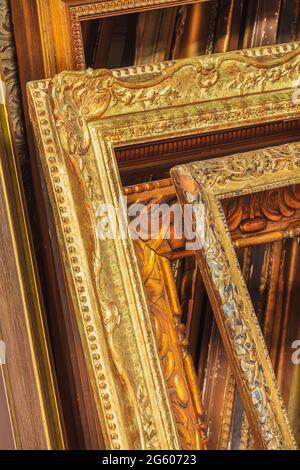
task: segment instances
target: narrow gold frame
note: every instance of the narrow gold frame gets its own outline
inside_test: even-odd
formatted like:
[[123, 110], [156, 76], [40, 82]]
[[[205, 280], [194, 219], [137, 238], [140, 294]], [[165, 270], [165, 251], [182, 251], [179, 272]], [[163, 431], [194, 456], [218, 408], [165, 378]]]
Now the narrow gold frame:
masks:
[[[56, 450], [65, 448], [63, 427], [57, 390], [43, 309], [41, 291], [38, 281], [31, 237], [28, 228], [27, 215], [24, 206], [24, 197], [10, 129], [8, 111], [5, 101], [6, 96], [4, 84], [1, 82], [0, 97], [0, 197], [2, 226], [0, 231], [2, 272], [1, 277], [1, 295], [0, 340], [4, 342], [6, 351], [5, 364], [0, 364], [6, 391], [14, 443], [17, 450]], [[0, 79], [4, 76], [0, 62]]]
[[[67, 282], [84, 348], [87, 366], [94, 389], [99, 419], [102, 426], [107, 447], [117, 449], [132, 448], [179, 449], [179, 440], [161, 365], [133, 244], [130, 239], [101, 241], [95, 236], [99, 218], [97, 210], [100, 203], [110, 203], [117, 207], [122, 188], [114, 155], [114, 148], [146, 141], [156, 141], [267, 122], [278, 122], [299, 118], [300, 106], [292, 103], [293, 83], [298, 77], [300, 66], [300, 46], [296, 43], [157, 64], [112, 71], [63, 72], [52, 80], [32, 82], [28, 87], [31, 115], [55, 219], [57, 234]], [[284, 418], [280, 424], [282, 431], [289, 434]], [[272, 381], [271, 391], [277, 387]]]
[[223, 341], [242, 397], [249, 421], [254, 431], [253, 438], [258, 448], [295, 450], [295, 443], [289, 425], [267, 350], [239, 264], [222, 205], [222, 199], [240, 196], [292, 185], [300, 182], [300, 143], [295, 143], [231, 156], [223, 158], [179, 166], [171, 170], [179, 200], [183, 203], [191, 203], [195, 212], [203, 209], [203, 246], [196, 250], [196, 256], [209, 296]]

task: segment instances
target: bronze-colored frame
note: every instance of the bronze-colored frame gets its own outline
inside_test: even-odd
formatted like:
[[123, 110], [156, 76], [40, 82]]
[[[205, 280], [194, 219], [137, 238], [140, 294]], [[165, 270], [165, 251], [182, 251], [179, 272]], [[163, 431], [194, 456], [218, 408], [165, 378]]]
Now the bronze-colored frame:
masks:
[[[58, 70], [85, 70], [85, 64], [84, 47], [82, 33], [81, 22], [87, 20], [112, 16], [129, 13], [133, 13], [150, 10], [182, 5], [202, 2], [207, 0], [113, 0], [100, 1], [81, 0], [37, 0], [37, 7], [39, 12], [41, 25], [44, 32], [44, 37], [42, 38], [44, 59], [48, 69], [47, 75], [51, 76]], [[49, 45], [54, 40], [55, 55]], [[62, 42], [58, 39], [62, 37], [66, 40]], [[49, 17], [53, 19], [49, 23]]]
[[[62, 73], [52, 80], [30, 83], [28, 89], [32, 119], [54, 214], [59, 245], [72, 305], [82, 339], [89, 375], [93, 384], [99, 419], [102, 425], [108, 447], [119, 448], [177, 448], [179, 444], [176, 425], [169, 400], [142, 283], [132, 241], [100, 241], [96, 239], [97, 208], [100, 201], [116, 203], [122, 191], [114, 155], [115, 149], [132, 144], [197, 135], [209, 131], [241, 127], [254, 124], [291, 120], [299, 118], [299, 106], [292, 103], [293, 81], [298, 78], [300, 63], [300, 49], [298, 44], [290, 44], [178, 61], [114, 71], [102, 70], [77, 73]], [[285, 437], [284, 444], [288, 447], [292, 444], [286, 422], [279, 417], [279, 425]], [[263, 438], [264, 431], [253, 418], [255, 432], [259, 428], [258, 447], [267, 447]], [[124, 386], [126, 391], [120, 402], [120, 391]], [[275, 383], [270, 383], [272, 390], [276, 389]], [[129, 354], [124, 362], [124, 352]]]
[[275, 377], [265, 344], [238, 261], [229, 231], [221, 201], [225, 199], [300, 183], [300, 145], [296, 143], [232, 156], [211, 161], [195, 163], [175, 168], [171, 171], [180, 201], [184, 203], [191, 203], [194, 211], [198, 207], [203, 207], [204, 239], [202, 248], [196, 251], [196, 255], [215, 315], [239, 388], [247, 413], [248, 418], [252, 425], [254, 441], [258, 447], [272, 449], [294, 449], [295, 445], [279, 392], [275, 384]]
[[105, 2], [89, 3], [85, 5], [75, 6], [70, 6], [69, 12], [71, 21], [72, 35], [72, 41], [74, 53], [74, 65], [76, 70], [84, 70], [86, 67], [83, 41], [82, 34], [81, 22], [93, 18], [102, 18], [114, 15], [118, 15], [127, 13], [151, 10], [156, 9], [195, 3], [199, 3], [208, 0], [155, 0], [157, 1], [150, 0], [146, 1], [136, 0], [132, 0], [127, 2], [111, 1]]

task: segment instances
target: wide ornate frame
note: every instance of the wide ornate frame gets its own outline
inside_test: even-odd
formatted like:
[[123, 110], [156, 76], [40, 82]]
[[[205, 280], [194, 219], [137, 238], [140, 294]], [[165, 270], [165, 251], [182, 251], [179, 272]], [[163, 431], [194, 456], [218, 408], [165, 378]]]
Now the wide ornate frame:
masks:
[[[98, 413], [108, 448], [138, 448], [175, 449], [180, 447], [177, 428], [168, 393], [152, 327], [142, 279], [131, 239], [98, 241], [95, 231], [99, 220], [98, 205], [103, 202], [117, 206], [122, 190], [114, 154], [115, 150], [127, 145], [196, 135], [223, 129], [238, 129], [255, 123], [282, 122], [299, 118], [300, 106], [293, 103], [291, 98], [300, 68], [300, 44], [269, 47], [112, 71], [65, 72], [50, 80], [32, 82], [28, 86], [31, 115], [55, 219], [60, 250], [73, 309], [82, 339], [88, 368], [96, 399]], [[255, 424], [257, 447], [267, 447], [269, 430], [252, 418], [250, 422]], [[277, 425], [282, 429], [284, 446], [291, 447], [293, 443], [285, 419]], [[276, 389], [275, 382], [268, 380], [272, 391]], [[274, 445], [281, 449], [281, 442], [279, 438]], [[246, 407], [251, 419], [252, 408]]]
[[[252, 421], [252, 429], [257, 429], [253, 436], [257, 444], [268, 449], [293, 449], [295, 446], [279, 392], [275, 384], [275, 377], [264, 341], [239, 264], [222, 205], [222, 199], [289, 186], [300, 182], [300, 149], [299, 142], [236, 155], [205, 162], [201, 162], [175, 167], [171, 171], [181, 203], [192, 203], [194, 215], [201, 209], [203, 220], [203, 242], [201, 248], [195, 252], [219, 328], [239, 386], [239, 390], [247, 410], [248, 419]], [[200, 219], [195, 220], [195, 224], [200, 223]]]

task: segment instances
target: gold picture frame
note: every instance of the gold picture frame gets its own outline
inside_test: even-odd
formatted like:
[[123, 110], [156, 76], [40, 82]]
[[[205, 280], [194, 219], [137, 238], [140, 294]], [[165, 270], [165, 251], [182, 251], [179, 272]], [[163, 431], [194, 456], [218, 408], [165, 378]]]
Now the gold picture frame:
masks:
[[[14, 151], [9, 120], [9, 108], [6, 103], [5, 83], [2, 79], [3, 73], [1, 62], [0, 67], [0, 208], [1, 219], [0, 238], [2, 268], [0, 278], [0, 304], [1, 308], [0, 325], [0, 368], [2, 392], [1, 399], [7, 398], [1, 407], [6, 409], [7, 420], [2, 420], [1, 433], [6, 447], [10, 439], [10, 450], [61, 450], [65, 448], [64, 426], [61, 414], [60, 402], [47, 330], [40, 286], [38, 280], [31, 235], [28, 226], [28, 216], [25, 209], [23, 189], [21, 183], [18, 162]], [[29, 426], [29, 416], [31, 421]]]
[[[143, 285], [153, 326], [155, 338], [159, 353], [173, 413], [179, 437], [180, 445], [183, 450], [207, 450], [207, 431], [204, 419], [205, 415], [200, 391], [197, 382], [197, 378], [192, 358], [188, 351], [188, 344], [185, 333], [185, 328], [181, 321], [181, 310], [177, 294], [175, 281], [172, 266], [169, 260], [161, 256], [151, 247], [150, 247], [140, 239], [134, 242], [136, 256], [141, 273]], [[156, 248], [162, 240], [156, 240]]]
[[[221, 200], [228, 198], [289, 186], [300, 182], [300, 145], [295, 143], [236, 155], [228, 157], [176, 167], [171, 170], [179, 199], [183, 203], [192, 203], [194, 215], [199, 208], [203, 209], [202, 244], [201, 249], [196, 249], [196, 256], [223, 340], [239, 389], [251, 425], [254, 430], [253, 437], [257, 447], [269, 449], [294, 449], [295, 445], [273, 371], [267, 350], [241, 270], [229, 231]], [[294, 234], [299, 233], [299, 225]]]
[[109, 203], [116, 207], [123, 192], [114, 153], [116, 148], [140, 142], [150, 142], [230, 128], [236, 129], [255, 123], [280, 122], [299, 118], [300, 106], [292, 102], [293, 83], [298, 77], [300, 66], [300, 46], [296, 43], [164, 63], [111, 71], [107, 70], [62, 73], [53, 79], [33, 82], [27, 86], [32, 121], [54, 216], [61, 257], [64, 265], [66, 281], [81, 336], [90, 378], [93, 386], [98, 415], [108, 448], [122, 449], [129, 448], [177, 449], [181, 447], [151, 320], [150, 314], [132, 240], [98, 240], [96, 234], [99, 217], [97, 210], [100, 203]]

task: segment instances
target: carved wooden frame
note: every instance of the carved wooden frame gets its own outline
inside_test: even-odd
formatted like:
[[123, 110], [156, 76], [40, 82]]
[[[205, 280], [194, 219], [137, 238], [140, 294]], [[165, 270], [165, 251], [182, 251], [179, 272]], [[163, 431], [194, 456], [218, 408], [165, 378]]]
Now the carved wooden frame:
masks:
[[191, 203], [195, 212], [200, 206], [203, 208], [204, 238], [202, 248], [196, 251], [196, 255], [222, 337], [230, 360], [249, 421], [255, 431], [253, 437], [257, 446], [269, 449], [294, 449], [295, 445], [281, 398], [277, 386], [271, 363], [240, 267], [228, 227], [221, 201], [227, 198], [289, 186], [300, 182], [300, 145], [296, 143], [236, 155], [211, 161], [201, 162], [175, 167], [171, 171], [181, 203]]
[[[113, 16], [117, 15], [170, 7], [207, 1], [206, 0], [101, 0], [36, 0], [36, 7], [38, 12], [41, 31], [44, 31], [41, 39], [46, 76], [51, 76], [58, 71], [65, 70], [85, 70], [85, 65], [84, 48], [82, 36], [81, 23], [84, 20]], [[53, 21], [48, 21], [50, 16]], [[60, 40], [64, 37], [64, 41]]]
[[185, 450], [206, 450], [207, 446], [206, 425], [204, 419], [204, 412], [201, 394], [197, 382], [197, 378], [192, 358], [188, 351], [188, 344], [185, 333], [185, 327], [181, 322], [181, 310], [177, 294], [174, 276], [170, 261], [156, 253], [153, 245], [158, 246], [162, 240], [156, 240], [151, 247], [139, 239], [134, 242], [136, 256], [141, 273], [145, 293], [153, 325], [155, 338], [161, 361], [164, 375], [179, 436], [181, 448]]
[[127, 145], [191, 135], [198, 135], [209, 130], [233, 129], [253, 124], [298, 119], [300, 106], [292, 102], [293, 83], [298, 77], [300, 66], [300, 48], [297, 43], [210, 56], [114, 71], [63, 72], [52, 80], [32, 82], [28, 87], [31, 115], [55, 219], [60, 251], [65, 268], [65, 275], [85, 352], [87, 367], [93, 384], [98, 413], [108, 448], [179, 448], [179, 440], [154, 336], [142, 282], [133, 245], [131, 240], [105, 241], [96, 240], [97, 208], [100, 202], [110, 202], [116, 205], [122, 190], [115, 158], [115, 149]]
[[[229, 205], [224, 209], [227, 218], [229, 217], [228, 224], [235, 248], [242, 248], [269, 243], [294, 237], [299, 235], [300, 231], [300, 226], [298, 220], [300, 211], [299, 188], [291, 187], [283, 188], [279, 198], [275, 202], [269, 199], [268, 195], [264, 193], [260, 199], [256, 201], [251, 201], [257, 204], [261, 204], [259, 214], [257, 207], [256, 212], [253, 216], [253, 226], [249, 226], [251, 222], [251, 218], [245, 221], [248, 227], [243, 228], [242, 225], [245, 225], [244, 214], [241, 204], [242, 199], [240, 198], [234, 208]], [[142, 202], [148, 205], [151, 211], [151, 202], [168, 204], [171, 207], [177, 200], [176, 190], [171, 178], [167, 178], [150, 183], [143, 183], [136, 185], [124, 187], [124, 192], [128, 199], [130, 205]], [[183, 258], [194, 256], [195, 252], [191, 250], [185, 250], [186, 239], [176, 240], [172, 235], [172, 222], [170, 222], [171, 233], [170, 240], [161, 240], [161, 244], [156, 244], [153, 248], [157, 254], [163, 256], [172, 261]], [[151, 246], [152, 246], [151, 240], [143, 240]], [[258, 214], [259, 221], [255, 220]]]
[[202, 2], [208, 0], [149, 0], [145, 1], [137, 0], [126, 1], [122, 2], [114, 0], [103, 2], [89, 3], [82, 5], [70, 6], [70, 16], [72, 32], [72, 40], [74, 51], [74, 60], [75, 70], [83, 70], [86, 68], [85, 63], [83, 39], [82, 38], [81, 21], [93, 18], [101, 18], [121, 14], [137, 12], [182, 5]]
[[[280, 189], [276, 188], [266, 192], [246, 195], [246, 199], [241, 196], [223, 201], [223, 208], [234, 247], [237, 249], [279, 241], [284, 239], [298, 237], [300, 233], [300, 195], [299, 186], [289, 186]], [[169, 229], [171, 235], [170, 239], [165, 241], [162, 237], [158, 240], [140, 238], [139, 244], [143, 248], [138, 250], [137, 255], [144, 284], [147, 294], [155, 305], [154, 316], [158, 310], [163, 317], [168, 308], [168, 301], [165, 308], [163, 302], [155, 302], [161, 299], [163, 291], [167, 288], [170, 299], [175, 301], [173, 309], [173, 316], [178, 312], [178, 325], [180, 325], [181, 308], [178, 302], [177, 288], [173, 276], [169, 276], [166, 286], [163, 274], [159, 274], [155, 264], [163, 263], [169, 271], [172, 264], [175, 276], [177, 261], [191, 257], [195, 258], [195, 251], [186, 250], [184, 238], [177, 241], [173, 236], [172, 219], [168, 216], [163, 227], [162, 233]], [[220, 401], [219, 408], [214, 401], [214, 410], [209, 409], [204, 401], [202, 405], [205, 411], [205, 419], [208, 425], [208, 448], [229, 449], [230, 442], [232, 413], [236, 384], [228, 363], [222, 363], [223, 352], [219, 358], [218, 356], [216, 367], [220, 367], [220, 360], [223, 365], [219, 374], [214, 374], [213, 384], [218, 380], [225, 380], [224, 399]], [[170, 178], [123, 188], [129, 205], [144, 203], [151, 218], [151, 208], [153, 204], [167, 204], [171, 210], [172, 206], [177, 203], [175, 187]], [[206, 379], [206, 391], [201, 391], [206, 400], [214, 398], [209, 393], [209, 387]], [[279, 373], [278, 384], [285, 389], [282, 378]], [[141, 254], [149, 252], [149, 261], [144, 254], [144, 268]], [[249, 437], [249, 428], [248, 423], [245, 428], [245, 436]], [[146, 266], [153, 266], [153, 276], [148, 275], [152, 270]], [[186, 335], [190, 330], [188, 318]], [[206, 363], [202, 363], [203, 369], [210, 366]], [[219, 415], [221, 423], [216, 431]], [[220, 387], [216, 387], [218, 396], [221, 392]], [[274, 351], [270, 350], [270, 357], [274, 357]], [[208, 372], [205, 377], [210, 377]], [[148, 274], [144, 275], [145, 269]]]

